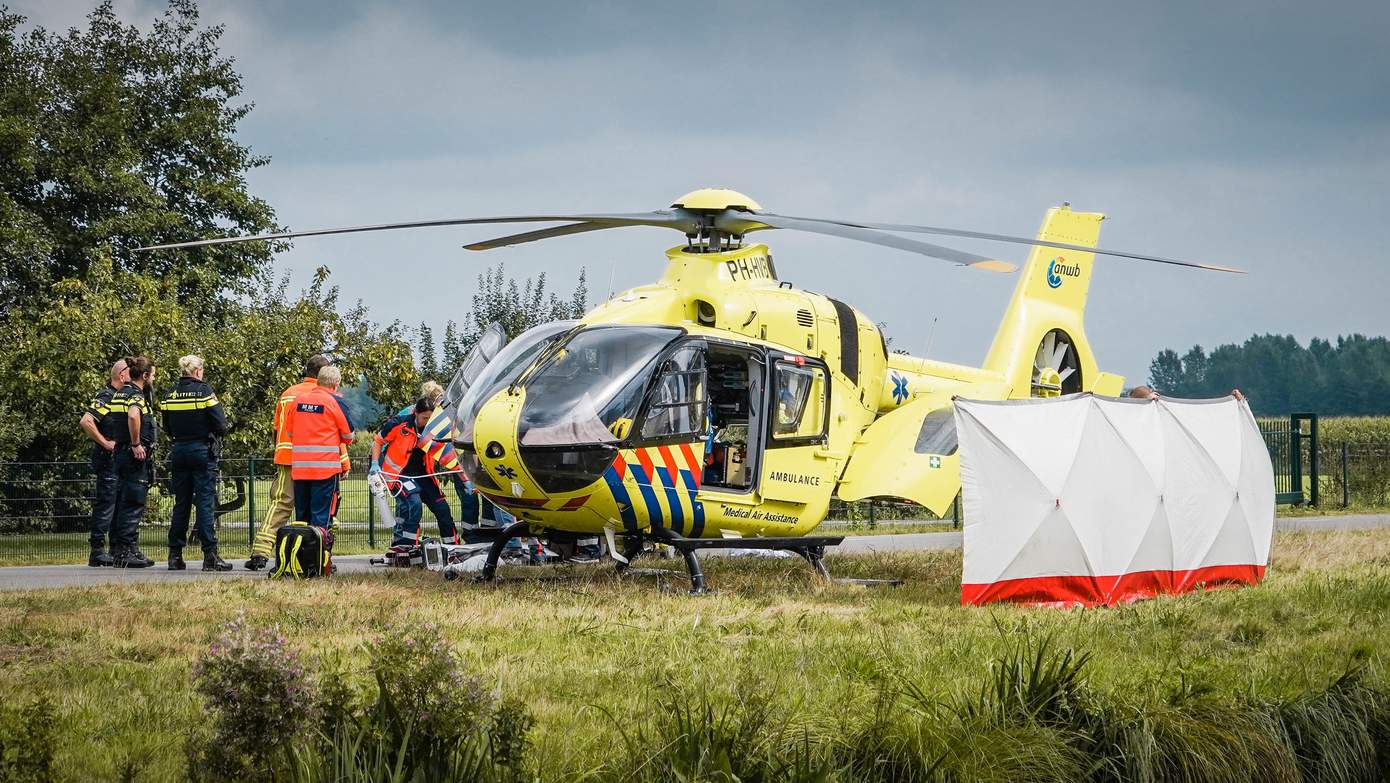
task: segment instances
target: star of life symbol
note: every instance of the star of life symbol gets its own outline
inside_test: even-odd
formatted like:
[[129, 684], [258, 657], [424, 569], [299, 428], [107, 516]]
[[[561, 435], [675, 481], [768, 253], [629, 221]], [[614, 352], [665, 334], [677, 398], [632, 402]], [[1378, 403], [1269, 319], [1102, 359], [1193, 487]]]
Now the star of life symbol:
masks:
[[904, 376], [894, 373], [892, 375], [893, 386], [892, 393], [896, 404], [901, 405], [910, 395], [908, 388], [908, 379]]
[[495, 468], [499, 476], [509, 479], [513, 479], [517, 476], [515, 469], [508, 466], [499, 465]]

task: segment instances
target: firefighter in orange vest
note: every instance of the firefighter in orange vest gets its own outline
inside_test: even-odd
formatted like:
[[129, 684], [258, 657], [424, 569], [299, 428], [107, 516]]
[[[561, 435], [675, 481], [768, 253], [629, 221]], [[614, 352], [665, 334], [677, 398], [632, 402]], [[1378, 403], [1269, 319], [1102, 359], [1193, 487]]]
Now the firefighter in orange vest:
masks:
[[429, 438], [423, 434], [436, 408], [434, 401], [422, 396], [409, 413], [397, 416], [388, 421], [374, 438], [370, 473], [381, 472], [392, 492], [396, 494], [398, 522], [393, 531], [392, 546], [410, 546], [417, 542], [424, 506], [428, 506], [436, 518], [442, 539], [459, 543], [451, 510], [435, 475], [439, 470], [434, 458], [423, 448], [429, 445]]
[[275, 452], [274, 457], [276, 472], [271, 488], [269, 505], [255, 538], [251, 557], [243, 565], [249, 570], [258, 570], [267, 566], [278, 529], [293, 518], [294, 500], [291, 472], [292, 453], [287, 428], [294, 401], [298, 395], [316, 387], [319, 370], [331, 363], [324, 355], [314, 355], [305, 364], [303, 381], [286, 388], [278, 398], [274, 415]]
[[342, 448], [353, 440], [353, 431], [346, 408], [336, 391], [341, 381], [341, 372], [335, 365], [327, 365], [318, 372], [317, 386], [295, 397], [288, 426], [291, 449], [291, 476], [293, 481], [295, 519], [326, 529], [330, 529], [337, 504], [339, 478], [343, 473]]

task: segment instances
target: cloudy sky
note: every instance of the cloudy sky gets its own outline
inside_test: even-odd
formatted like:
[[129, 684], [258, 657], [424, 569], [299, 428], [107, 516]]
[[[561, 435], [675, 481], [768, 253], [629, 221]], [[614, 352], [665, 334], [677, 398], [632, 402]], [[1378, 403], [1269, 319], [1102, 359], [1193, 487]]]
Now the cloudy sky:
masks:
[[[225, 25], [224, 51], [235, 57], [256, 108], [242, 126], [242, 138], [273, 161], [250, 181], [291, 228], [539, 211], [635, 211], [664, 207], [683, 192], [702, 186], [735, 187], [781, 213], [948, 226], [1031, 235], [1047, 207], [1063, 202], [1108, 214], [1101, 244], [1247, 268], [1249, 276], [1231, 276], [1102, 258], [1091, 293], [1087, 325], [1102, 368], [1140, 379], [1159, 348], [1224, 343], [1266, 332], [1328, 337], [1351, 332], [1390, 334], [1390, 254], [1385, 250], [1390, 189], [1390, 2], [1006, 3], [649, 2], [512, 3], [204, 0], [204, 20]], [[277, 262], [302, 282], [316, 265], [327, 264], [348, 299], [363, 298], [379, 318], [441, 323], [468, 300], [479, 268], [499, 260], [520, 277], [544, 272], [565, 292], [584, 266], [596, 294], [656, 279], [674, 234], [656, 228], [612, 231], [478, 254], [459, 246], [499, 232], [472, 227], [302, 240]], [[780, 275], [801, 287], [834, 294], [886, 323], [896, 345], [958, 363], [981, 361], [1015, 280], [844, 240], [778, 232], [759, 237], [773, 247]], [[81, 24], [90, 2], [22, 0], [12, 7], [50, 28]], [[119, 0], [122, 18], [146, 24], [163, 4]], [[961, 248], [1021, 261], [1023, 248], [959, 242]]]

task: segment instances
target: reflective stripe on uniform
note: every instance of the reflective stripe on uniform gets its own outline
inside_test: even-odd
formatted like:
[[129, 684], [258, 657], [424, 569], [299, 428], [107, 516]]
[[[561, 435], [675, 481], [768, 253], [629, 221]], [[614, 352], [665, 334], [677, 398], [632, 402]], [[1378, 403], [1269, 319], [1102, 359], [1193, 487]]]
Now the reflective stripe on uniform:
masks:
[[210, 409], [220, 403], [214, 395], [209, 395], [197, 398], [167, 397], [162, 401], [161, 408], [167, 411], [180, 411]]

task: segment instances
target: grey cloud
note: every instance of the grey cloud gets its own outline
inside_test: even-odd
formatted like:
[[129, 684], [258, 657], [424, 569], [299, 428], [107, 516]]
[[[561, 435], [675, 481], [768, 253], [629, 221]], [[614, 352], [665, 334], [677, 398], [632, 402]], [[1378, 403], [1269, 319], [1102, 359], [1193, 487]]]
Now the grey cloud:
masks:
[[[706, 184], [734, 187], [785, 213], [943, 224], [1009, 233], [1033, 232], [1045, 208], [1064, 200], [1112, 214], [1101, 236], [1104, 244], [1248, 267], [1253, 274], [1237, 278], [1104, 260], [1093, 286], [1087, 324], [1104, 368], [1141, 378], [1157, 349], [1242, 339], [1255, 331], [1293, 332], [1304, 338], [1353, 331], [1384, 332], [1385, 252], [1378, 233], [1390, 190], [1390, 6], [1380, 3], [1321, 6], [1263, 3], [1102, 5], [881, 3], [854, 9], [830, 2], [660, 4], [234, 3], [205, 3], [204, 18], [227, 24], [226, 50], [237, 57], [256, 109], [243, 126], [245, 138], [274, 161], [251, 182], [293, 227], [552, 209], [646, 210]], [[328, 262], [349, 298], [364, 297], [380, 317], [412, 323], [457, 314], [478, 269], [499, 259], [521, 275], [545, 271], [565, 287], [585, 265], [597, 293], [655, 279], [671, 235], [648, 229], [608, 232], [476, 255], [459, 249], [486, 228], [301, 241], [282, 261], [301, 276]], [[921, 351], [936, 316], [933, 355], [952, 361], [979, 362], [1014, 281], [833, 239], [768, 233], [781, 272], [803, 287], [836, 293], [883, 321], [904, 347]], [[79, 23], [84, 8], [45, 5], [43, 17]], [[965, 248], [1021, 260], [1018, 249], [961, 243]], [[139, 19], [158, 13], [158, 4], [132, 3], [121, 11]]]

